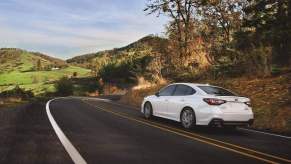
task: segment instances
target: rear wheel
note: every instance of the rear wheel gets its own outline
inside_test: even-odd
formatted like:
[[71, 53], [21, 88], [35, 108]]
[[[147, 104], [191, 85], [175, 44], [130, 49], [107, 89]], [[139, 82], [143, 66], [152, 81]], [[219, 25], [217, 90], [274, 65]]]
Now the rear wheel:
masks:
[[189, 129], [193, 128], [193, 125], [194, 127], [196, 121], [195, 120], [195, 115], [193, 110], [189, 108], [187, 108], [183, 110], [181, 114], [181, 122], [183, 127], [187, 129]]
[[152, 107], [150, 103], [148, 102], [146, 102], [144, 106], [144, 116], [146, 119], [150, 119], [152, 116]]

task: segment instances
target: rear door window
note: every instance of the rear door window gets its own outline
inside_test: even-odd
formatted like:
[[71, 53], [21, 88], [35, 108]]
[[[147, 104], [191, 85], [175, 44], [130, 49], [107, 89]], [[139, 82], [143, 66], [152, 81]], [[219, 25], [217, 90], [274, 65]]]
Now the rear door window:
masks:
[[201, 89], [208, 94], [212, 95], [223, 96], [235, 96], [237, 95], [225, 89], [219, 87], [209, 86], [197, 86]]
[[185, 85], [177, 85], [177, 86], [173, 95], [175, 96], [179, 96], [192, 95], [196, 92], [195, 91], [192, 87]]

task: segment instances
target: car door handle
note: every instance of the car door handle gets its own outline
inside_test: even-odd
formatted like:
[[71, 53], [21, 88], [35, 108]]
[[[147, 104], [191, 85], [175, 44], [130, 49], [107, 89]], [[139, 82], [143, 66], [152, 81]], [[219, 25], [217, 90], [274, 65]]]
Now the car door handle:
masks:
[[167, 102], [170, 100], [166, 99], [164, 100]]
[[182, 99], [179, 101], [183, 102], [186, 100]]

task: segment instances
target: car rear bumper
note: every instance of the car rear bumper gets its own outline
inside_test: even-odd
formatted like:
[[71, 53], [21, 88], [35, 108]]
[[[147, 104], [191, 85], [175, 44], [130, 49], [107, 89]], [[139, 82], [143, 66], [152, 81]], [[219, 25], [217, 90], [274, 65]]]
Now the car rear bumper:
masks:
[[254, 120], [255, 119], [250, 119], [247, 121], [226, 121], [220, 118], [214, 118], [209, 122], [209, 126], [251, 126], [253, 124]]

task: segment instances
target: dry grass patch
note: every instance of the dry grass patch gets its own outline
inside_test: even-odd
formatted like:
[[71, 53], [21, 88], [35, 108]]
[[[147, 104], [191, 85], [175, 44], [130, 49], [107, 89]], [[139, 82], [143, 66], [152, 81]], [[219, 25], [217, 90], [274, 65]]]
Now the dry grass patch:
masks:
[[25, 103], [25, 101], [21, 98], [11, 97], [7, 97], [9, 98], [0, 98], [0, 109], [9, 108], [7, 107], [12, 107]]

